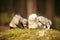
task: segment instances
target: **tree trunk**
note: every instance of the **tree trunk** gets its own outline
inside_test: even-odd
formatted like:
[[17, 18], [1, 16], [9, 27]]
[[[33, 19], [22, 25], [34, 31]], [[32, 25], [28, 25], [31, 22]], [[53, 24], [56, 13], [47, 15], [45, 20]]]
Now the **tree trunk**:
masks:
[[37, 6], [36, 2], [38, 1], [34, 0], [27, 0], [27, 14], [28, 16], [33, 13], [36, 13], [37, 11], [37, 7], [35, 6]]
[[26, 7], [26, 1], [24, 0], [17, 0], [16, 5], [16, 11], [18, 15], [19, 13], [22, 17], [27, 18]]
[[38, 3], [39, 6], [37, 7], [40, 9], [38, 9], [41, 14], [43, 11], [43, 0], [39, 0]]
[[51, 20], [53, 24], [52, 24], [51, 28], [54, 28], [54, 0], [46, 0], [46, 16]]
[[12, 16], [11, 15], [13, 11], [13, 0], [7, 0], [7, 4], [6, 2], [7, 6], [7, 10], [8, 16]]

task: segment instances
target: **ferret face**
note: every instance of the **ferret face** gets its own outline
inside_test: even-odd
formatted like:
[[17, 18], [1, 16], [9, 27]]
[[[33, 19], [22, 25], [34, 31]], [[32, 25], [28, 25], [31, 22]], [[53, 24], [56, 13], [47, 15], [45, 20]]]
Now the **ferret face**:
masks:
[[24, 18], [23, 20], [22, 18], [22, 23], [24, 27], [27, 27], [28, 23], [28, 20]]

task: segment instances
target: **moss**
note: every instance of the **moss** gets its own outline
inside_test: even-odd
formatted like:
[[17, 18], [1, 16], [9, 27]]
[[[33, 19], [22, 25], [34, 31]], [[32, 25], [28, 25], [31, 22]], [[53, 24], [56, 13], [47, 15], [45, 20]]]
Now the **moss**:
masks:
[[[51, 30], [45, 29], [21, 29], [17, 28], [15, 29], [9, 30], [5, 32], [1, 32], [0, 35], [0, 39], [13, 40], [17, 40], [15, 39], [20, 40], [60, 40], [59, 36], [60, 38], [60, 32], [56, 30], [50, 29]], [[38, 32], [41, 32], [45, 34], [43, 36], [39, 36], [42, 34], [41, 33]], [[42, 32], [43, 31], [45, 32]], [[6, 37], [3, 37], [4, 36]]]

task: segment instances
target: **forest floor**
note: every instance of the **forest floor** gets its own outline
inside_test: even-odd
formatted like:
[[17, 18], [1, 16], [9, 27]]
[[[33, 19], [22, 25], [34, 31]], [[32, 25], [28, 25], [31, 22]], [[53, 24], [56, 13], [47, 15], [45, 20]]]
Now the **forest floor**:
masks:
[[9, 26], [0, 26], [0, 32], [2, 32], [10, 29]]
[[15, 29], [10, 29], [12, 30], [6, 29], [5, 30], [7, 31], [1, 32], [0, 33], [0, 40], [60, 40], [60, 32], [58, 30], [52, 29], [47, 30], [49, 29], [38, 29], [40, 28], [36, 29], [21, 29], [17, 28]]

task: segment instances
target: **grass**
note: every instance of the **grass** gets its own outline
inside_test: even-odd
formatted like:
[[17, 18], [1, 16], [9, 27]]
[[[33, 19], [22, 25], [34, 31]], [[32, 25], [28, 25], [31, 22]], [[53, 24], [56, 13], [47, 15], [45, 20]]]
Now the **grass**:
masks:
[[43, 29], [21, 29], [18, 28], [14, 29], [3, 32], [0, 33], [0, 40], [60, 40], [60, 32], [56, 30], [50, 29], [51, 30]]
[[59, 30], [60, 32], [60, 19], [59, 18], [55, 18], [55, 29]]
[[15, 14], [13, 12], [10, 16], [10, 18], [8, 14], [9, 13], [1, 13], [0, 17], [1, 21], [0, 19], [0, 24], [4, 24], [8, 23], [6, 24], [10, 23], [10, 22]]

